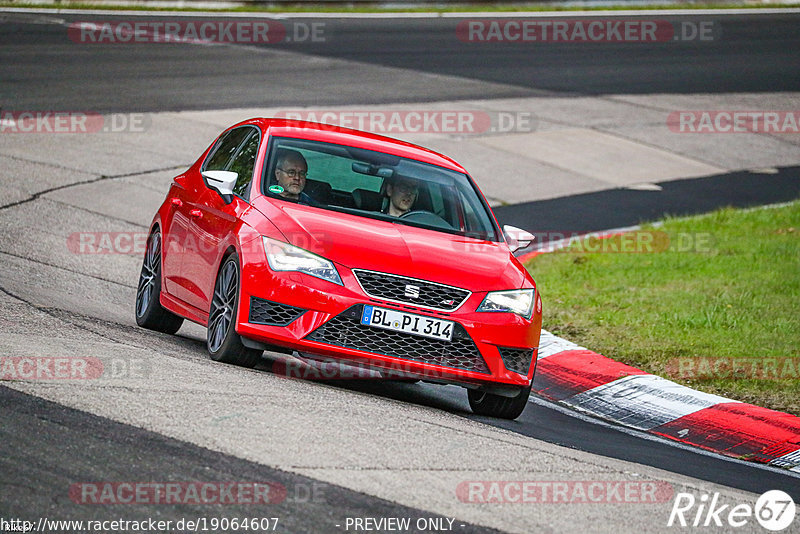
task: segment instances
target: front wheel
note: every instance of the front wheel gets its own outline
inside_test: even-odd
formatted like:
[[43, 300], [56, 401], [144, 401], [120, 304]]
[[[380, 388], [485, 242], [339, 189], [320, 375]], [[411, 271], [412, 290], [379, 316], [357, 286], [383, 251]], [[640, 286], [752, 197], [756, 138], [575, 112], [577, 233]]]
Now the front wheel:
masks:
[[505, 419], [516, 419], [524, 410], [527, 404], [531, 389], [531, 385], [520, 389], [519, 393], [514, 397], [507, 397], [473, 389], [468, 390], [468, 398], [470, 406], [475, 414]]
[[259, 362], [263, 351], [249, 348], [243, 345], [240, 337], [235, 331], [235, 324], [239, 300], [239, 268], [238, 257], [235, 253], [226, 258], [218, 274], [210, 308], [207, 335], [207, 348], [211, 358], [216, 361], [251, 368]]
[[172, 313], [162, 307], [159, 300], [161, 289], [161, 235], [159, 230], [155, 230], [149, 237], [146, 250], [137, 291], [135, 306], [135, 312], [137, 324], [142, 327], [168, 334], [176, 334], [183, 322], [183, 318]]

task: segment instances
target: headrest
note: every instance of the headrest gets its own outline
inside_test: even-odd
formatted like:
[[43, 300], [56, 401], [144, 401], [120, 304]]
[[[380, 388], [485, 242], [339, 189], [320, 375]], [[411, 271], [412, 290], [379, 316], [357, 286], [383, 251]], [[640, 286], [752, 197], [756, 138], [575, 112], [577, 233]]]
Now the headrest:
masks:
[[352, 192], [354, 202], [357, 208], [369, 211], [380, 211], [382, 206], [383, 196], [381, 193], [364, 189], [354, 189]]

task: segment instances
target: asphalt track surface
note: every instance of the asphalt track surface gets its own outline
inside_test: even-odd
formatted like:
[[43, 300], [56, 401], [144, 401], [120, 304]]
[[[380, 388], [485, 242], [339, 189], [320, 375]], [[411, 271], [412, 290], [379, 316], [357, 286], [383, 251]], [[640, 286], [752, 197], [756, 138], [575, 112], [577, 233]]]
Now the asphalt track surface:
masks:
[[[40, 23], [5, 14], [0, 44], [0, 64], [4, 65], [0, 85], [0, 107], [19, 110], [80, 109], [102, 112], [154, 111], [287, 105], [293, 106], [393, 102], [420, 102], [475, 98], [497, 98], [548, 94], [573, 95], [684, 93], [775, 92], [798, 90], [800, 83], [796, 52], [800, 47], [796, 15], [758, 15], [732, 16], [652, 16], [640, 18], [672, 22], [713, 23], [717, 29], [714, 41], [627, 43], [467, 43], [455, 38], [459, 19], [293, 19], [284, 22], [292, 34], [292, 24], [324, 23], [324, 42], [294, 42], [264, 45], [195, 47], [188, 45], [115, 44], [110, 46], [70, 41], [64, 26], [47, 22], [54, 19], [72, 22], [88, 19], [79, 15], [42, 15]], [[416, 84], [375, 70], [342, 69], [324, 62], [323, 58], [350, 60], [375, 66], [408, 69], [417, 73]], [[288, 63], [279, 57], [258, 55], [257, 48], [312, 54], [317, 60]], [[142, 17], [102, 15], [89, 20], [136, 21]], [[456, 76], [440, 83], [428, 76]]]
[[[310, 55], [308, 62], [285, 64], [280, 57], [264, 57], [245, 47], [150, 46], [124, 45], [100, 48], [77, 46], [67, 40], [63, 25], [32, 21], [24, 16], [4, 15], [0, 27], [0, 104], [5, 109], [80, 109], [104, 112], [157, 111], [255, 106], [437, 101], [462, 98], [497, 98], [553, 94], [574, 95], [615, 93], [762, 92], [798, 91], [800, 84], [796, 50], [800, 49], [796, 15], [727, 16], [722, 23], [722, 39], [713, 43], [671, 43], [630, 47], [566, 44], [534, 49], [508, 46], [476, 46], [453, 40], [454, 20], [327, 20], [328, 41], [324, 44], [287, 44], [277, 47]], [[0, 387], [2, 430], [2, 514], [59, 512], [59, 490], [75, 479], [134, 480], [168, 479], [277, 480], [289, 488], [312, 484], [313, 480], [196, 446]], [[337, 383], [333, 387], [437, 409], [526, 436], [607, 457], [625, 460], [756, 493], [781, 488], [800, 501], [798, 477], [717, 458], [572, 417], [543, 403], [531, 404], [517, 422], [500, 422], [470, 415], [462, 390], [418, 384]], [[589, 231], [634, 224], [666, 214], [699, 213], [723, 205], [758, 205], [797, 198], [797, 167], [782, 168], [767, 189], [753, 172], [735, 176], [736, 188], [706, 180], [669, 182], [653, 203], [651, 192], [615, 190], [496, 209], [503, 222], [544, 229], [548, 221], [560, 230]], [[286, 502], [287, 509], [276, 509], [292, 532], [331, 530], [336, 516], [426, 516], [430, 514], [333, 485], [327, 487], [325, 503]], [[461, 85], [449, 79], [411, 85], [370, 73], [371, 79], [360, 79], [359, 71], [330, 66], [318, 58], [333, 58], [464, 79]], [[164, 510], [165, 518], [198, 514], [191, 506]], [[106, 518], [108, 509], [84, 507], [85, 517]], [[596, 208], [612, 203], [627, 207], [612, 213]], [[464, 522], [464, 531], [490, 531]], [[202, 344], [188, 337], [188, 341], [201, 353]], [[79, 16], [57, 15], [66, 21], [83, 19]], [[127, 515], [148, 512], [126, 508]], [[687, 19], [708, 20], [714, 17], [700, 16]]]
[[[509, 224], [522, 228], [534, 228], [538, 230], [537, 243], [550, 241], [560, 235], [579, 234], [633, 226], [659, 220], [665, 216], [687, 216], [706, 213], [725, 206], [745, 208], [788, 202], [800, 198], [800, 167], [783, 167], [767, 173], [749, 171], [729, 173], [722, 175], [657, 183], [659, 191], [639, 191], [620, 188], [553, 199], [528, 202], [493, 208], [501, 224]], [[580, 206], [580, 217], [575, 217], [574, 208]], [[607, 206], [615, 206], [612, 211]]]
[[[769, 488], [781, 489], [794, 496], [800, 494], [800, 483], [795, 476], [786, 476], [772, 469], [754, 472], [752, 464], [722, 459], [715, 455], [698, 454], [690, 449], [676, 447], [661, 440], [648, 440], [644, 433], [622, 432], [614, 425], [601, 425], [577, 418], [567, 410], [555, 410], [549, 402], [543, 400], [528, 406], [521, 416], [514, 421], [503, 421], [469, 414], [469, 407], [461, 391], [455, 388], [449, 388], [444, 391], [435, 386], [430, 388], [425, 384], [388, 389], [378, 384], [352, 382], [344, 386], [356, 390], [460, 413], [469, 418], [544, 441], [614, 458], [640, 463], [757, 493], [762, 493]], [[408, 390], [424, 390], [412, 396]]]
[[[286, 490], [269, 508], [268, 517], [278, 517], [281, 532], [328, 532], [338, 530], [341, 517], [408, 517], [415, 523], [421, 519], [443, 519], [437, 516], [342, 488], [332, 487], [313, 480], [175, 440], [138, 428], [122, 424], [0, 387], [3, 457], [1, 462], [4, 481], [2, 487], [3, 517], [13, 517], [22, 510], [35, 511], [51, 518], [70, 517], [75, 520], [108, 520], [110, 512], [102, 506], [85, 507], [80, 515], [75, 514], [74, 507], [58, 498], [76, 480], [166, 481], [170, 480], [251, 481], [270, 481]], [[207, 517], [212, 511], [207, 505], [178, 504], [168, 507], [159, 519], [177, 521], [183, 518]], [[146, 504], [118, 507], [129, 520], [141, 520], [153, 515]], [[253, 517], [252, 505], [241, 503], [223, 507], [229, 517]], [[458, 521], [458, 532], [498, 532]], [[35, 434], [35, 446], [31, 447], [30, 433]]]

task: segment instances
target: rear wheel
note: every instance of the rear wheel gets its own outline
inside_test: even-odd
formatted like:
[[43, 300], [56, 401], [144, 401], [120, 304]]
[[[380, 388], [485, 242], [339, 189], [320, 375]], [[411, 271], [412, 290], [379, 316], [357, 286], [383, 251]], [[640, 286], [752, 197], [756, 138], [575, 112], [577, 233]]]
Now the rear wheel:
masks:
[[142, 327], [169, 334], [177, 333], [183, 322], [183, 318], [172, 313], [162, 307], [159, 300], [161, 289], [161, 236], [160, 231], [156, 230], [149, 236], [137, 291], [135, 307], [135, 312], [137, 324]]
[[224, 261], [219, 271], [210, 308], [207, 335], [207, 348], [212, 360], [252, 368], [258, 363], [262, 355], [263, 351], [246, 347], [242, 343], [240, 336], [235, 332], [235, 327], [239, 298], [239, 266], [237, 254], [231, 254]]
[[478, 390], [468, 390], [468, 398], [470, 406], [475, 414], [505, 419], [516, 419], [524, 410], [527, 404], [531, 389], [530, 385], [520, 389], [519, 393], [514, 397], [507, 397]]

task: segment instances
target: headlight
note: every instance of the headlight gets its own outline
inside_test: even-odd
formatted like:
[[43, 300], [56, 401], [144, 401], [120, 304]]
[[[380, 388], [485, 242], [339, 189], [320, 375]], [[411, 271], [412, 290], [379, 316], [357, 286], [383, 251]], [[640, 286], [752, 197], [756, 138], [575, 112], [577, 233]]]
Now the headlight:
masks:
[[509, 312], [514, 313], [527, 319], [531, 318], [534, 301], [535, 289], [520, 289], [522, 290], [498, 291], [488, 293], [477, 310], [479, 312]]
[[294, 271], [304, 273], [339, 285], [343, 285], [337, 270], [332, 262], [322, 257], [300, 248], [281, 241], [262, 236], [263, 243], [270, 268], [275, 271]]

